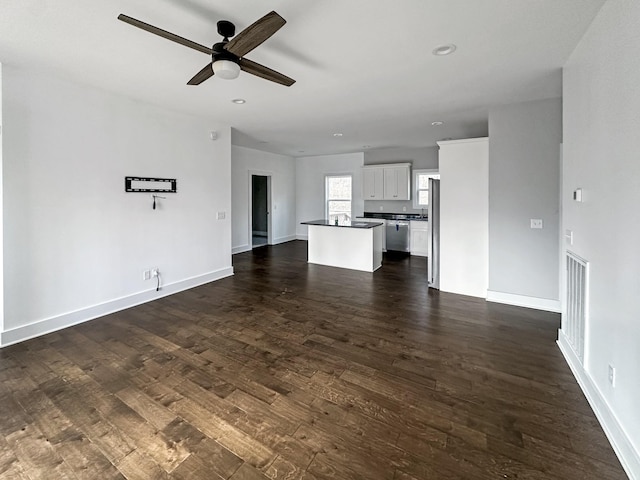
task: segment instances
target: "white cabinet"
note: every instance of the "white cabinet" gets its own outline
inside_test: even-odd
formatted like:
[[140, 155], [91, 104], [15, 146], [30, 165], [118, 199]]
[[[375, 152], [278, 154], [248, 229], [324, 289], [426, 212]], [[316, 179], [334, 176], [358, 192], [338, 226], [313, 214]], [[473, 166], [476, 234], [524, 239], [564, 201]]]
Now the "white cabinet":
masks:
[[388, 168], [384, 168], [384, 198], [387, 200], [410, 200], [410, 166], [395, 166]]
[[412, 220], [410, 223], [410, 251], [411, 255], [422, 256], [428, 256], [428, 222], [421, 220]]
[[364, 167], [363, 170], [363, 200], [382, 200], [384, 193], [383, 183], [384, 179], [384, 172], [383, 168]]
[[385, 230], [386, 224], [386, 219], [370, 218], [360, 217], [356, 217], [356, 221], [361, 222], [365, 222], [382, 223], [383, 230], [382, 237], [382, 248], [383, 252], [386, 252], [386, 228]]
[[411, 163], [401, 163], [399, 164], [392, 164], [369, 166], [363, 167], [363, 200], [410, 200], [410, 184], [411, 178], [410, 171]]

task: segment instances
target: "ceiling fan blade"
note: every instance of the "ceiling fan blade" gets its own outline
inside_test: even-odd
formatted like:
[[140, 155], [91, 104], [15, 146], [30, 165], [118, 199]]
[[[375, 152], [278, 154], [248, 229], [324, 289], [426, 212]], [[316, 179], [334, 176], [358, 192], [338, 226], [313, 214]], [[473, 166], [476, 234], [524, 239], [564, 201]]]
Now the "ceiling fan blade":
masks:
[[198, 85], [214, 75], [214, 72], [211, 65], [213, 64], [209, 63], [192, 78], [188, 81], [187, 85]]
[[264, 16], [235, 36], [224, 48], [238, 57], [242, 57], [265, 41], [284, 25], [286, 22], [281, 16], [274, 11], [272, 11]]
[[129, 24], [172, 41], [207, 54], [212, 54], [212, 49], [189, 40], [164, 30], [146, 23], [123, 14], [120, 14], [117, 18], [122, 21]]
[[277, 83], [287, 86], [292, 86], [295, 82], [295, 80], [269, 68], [245, 58], [241, 58], [239, 62], [240, 69], [246, 72], [271, 81]]

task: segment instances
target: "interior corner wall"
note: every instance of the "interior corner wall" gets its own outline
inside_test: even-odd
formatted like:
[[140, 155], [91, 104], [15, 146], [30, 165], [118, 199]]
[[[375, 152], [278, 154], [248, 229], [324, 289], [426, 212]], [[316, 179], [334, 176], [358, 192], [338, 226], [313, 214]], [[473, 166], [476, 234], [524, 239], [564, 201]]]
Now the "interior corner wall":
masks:
[[[640, 216], [637, 211], [640, 204], [640, 92], [637, 87], [640, 83], [640, 3], [636, 0], [611, 0], [606, 2], [565, 65], [563, 73], [564, 130], [563, 149], [563, 229], [573, 231], [573, 245], [564, 244], [566, 248], [589, 262], [588, 314], [586, 330], [584, 365], [572, 363], [574, 371], [631, 479], [640, 479], [640, 294]], [[572, 199], [572, 192], [578, 188], [583, 190], [583, 200], [580, 204]], [[609, 364], [615, 368], [615, 387], [608, 379]]]
[[296, 216], [297, 238], [302, 239], [307, 239], [307, 226], [299, 224], [304, 221], [322, 219], [326, 218], [325, 203], [325, 177], [329, 175], [352, 174], [352, 216], [362, 215], [364, 210], [364, 202], [362, 196], [362, 167], [364, 163], [364, 155], [361, 151], [357, 153], [302, 157], [296, 158], [296, 195], [297, 203]]
[[[4, 309], [5, 321], [0, 337], [2, 346], [52, 331], [231, 274], [231, 217], [218, 221], [216, 213], [231, 211], [231, 129], [227, 125], [145, 104], [118, 95], [5, 65], [3, 71], [3, 139]], [[166, 193], [153, 211], [150, 193], [125, 193], [124, 176], [177, 178], [177, 193]], [[160, 269], [163, 289], [156, 293], [154, 280], [143, 280], [143, 271], [156, 267]], [[217, 130], [219, 139], [214, 142], [208, 137], [211, 130]]]
[[[438, 169], [438, 146], [415, 148], [398, 147], [369, 150], [364, 152], [364, 165], [369, 165], [411, 162], [411, 171], [419, 169], [430, 169], [434, 170]], [[422, 213], [420, 209], [413, 208], [413, 199], [406, 201], [385, 201], [365, 200], [364, 205], [364, 211], [371, 212], [402, 213]], [[412, 196], [415, 189], [413, 174], [411, 180]]]
[[[4, 285], [3, 248], [3, 197], [4, 197], [2, 177], [3, 167], [3, 127], [2, 114], [3, 110], [2, 106], [3, 90], [2, 86], [3, 72], [3, 67], [1, 62], [0, 64], [0, 332], [4, 331]], [[0, 346], [2, 345], [0, 337]]]
[[251, 173], [271, 176], [272, 215], [272, 240], [273, 244], [294, 240], [296, 231], [295, 220], [296, 203], [295, 180], [296, 161], [293, 157], [275, 154], [238, 146], [232, 146], [232, 244], [234, 253], [250, 250], [251, 246], [249, 215], [250, 208], [249, 199], [251, 180]]
[[[559, 202], [560, 146], [562, 142], [562, 100], [557, 98], [507, 105], [491, 109], [489, 113], [489, 288], [488, 299], [559, 312]], [[530, 219], [542, 219], [543, 229], [531, 229]]]

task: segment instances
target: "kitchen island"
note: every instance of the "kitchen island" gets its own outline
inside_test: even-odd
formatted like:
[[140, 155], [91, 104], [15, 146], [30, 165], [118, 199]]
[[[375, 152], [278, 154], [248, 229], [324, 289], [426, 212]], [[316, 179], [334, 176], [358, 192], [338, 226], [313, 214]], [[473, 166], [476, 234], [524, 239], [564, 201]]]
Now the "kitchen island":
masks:
[[373, 272], [382, 266], [382, 244], [384, 232], [384, 224], [376, 222], [364, 222], [352, 221], [342, 222], [337, 225], [326, 220], [315, 220], [301, 223], [308, 226], [308, 262], [316, 264], [363, 271]]

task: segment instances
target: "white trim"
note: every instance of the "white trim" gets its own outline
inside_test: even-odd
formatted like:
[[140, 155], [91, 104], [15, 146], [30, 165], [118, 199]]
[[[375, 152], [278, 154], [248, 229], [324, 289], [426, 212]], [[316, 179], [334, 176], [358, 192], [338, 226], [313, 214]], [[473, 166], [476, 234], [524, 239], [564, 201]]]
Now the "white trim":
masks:
[[578, 358], [575, 354], [562, 330], [559, 330], [557, 344], [601, 426], [607, 437], [623, 468], [631, 480], [640, 480], [640, 453], [634, 449], [633, 444], [604, 397], [587, 371], [581, 366]]
[[488, 139], [488, 137], [479, 137], [475, 138], [461, 139], [456, 140], [438, 141], [436, 143], [438, 146], [451, 145], [457, 144], [472, 143], [480, 142], [489, 140]]
[[530, 308], [558, 313], [561, 313], [561, 304], [559, 300], [555, 300], [501, 292], [493, 291], [488, 290], [486, 299], [491, 302], [500, 303], [523, 307]]
[[308, 241], [308, 234], [297, 234], [296, 237], [297, 240]]
[[297, 236], [295, 235], [288, 235], [288, 236], [276, 238], [273, 242], [273, 245], [289, 242], [289, 241], [293, 241], [297, 239]]
[[[426, 206], [422, 206], [418, 204], [419, 193], [422, 190], [418, 188], [418, 175], [427, 175], [435, 177], [436, 174], [438, 179], [440, 178], [439, 173], [439, 169], [415, 169], [412, 173], [412, 184], [413, 206], [414, 209], [423, 209], [428, 207]], [[428, 190], [427, 188], [423, 190]]]
[[[333, 174], [329, 173], [325, 174], [325, 194], [324, 203], [325, 217], [328, 221], [330, 217], [329, 208], [329, 201], [338, 201], [349, 202], [350, 206], [349, 215], [350, 218], [353, 218], [353, 205], [354, 193], [353, 188], [354, 182], [353, 180], [354, 174], [350, 172], [350, 173]], [[329, 178], [344, 178], [349, 177], [351, 185], [351, 198], [347, 199], [333, 198], [329, 199]]]
[[[272, 240], [272, 208], [272, 178], [273, 172], [256, 170], [248, 170], [248, 240], [251, 250], [253, 246], [252, 242], [253, 234], [253, 181], [252, 183], [253, 176], [263, 176], [267, 178], [267, 244], [271, 244]], [[232, 253], [240, 253], [236, 252], [232, 251]]]
[[232, 249], [232, 255], [234, 254], [241, 253], [252, 250], [252, 246], [247, 244], [245, 244], [240, 246], [234, 247]]
[[0, 347], [4, 347], [59, 330], [145, 303], [230, 276], [234, 274], [233, 267], [226, 267], [218, 270], [163, 286], [159, 292], [154, 289], [144, 291], [71, 312], [48, 318], [0, 332]]

